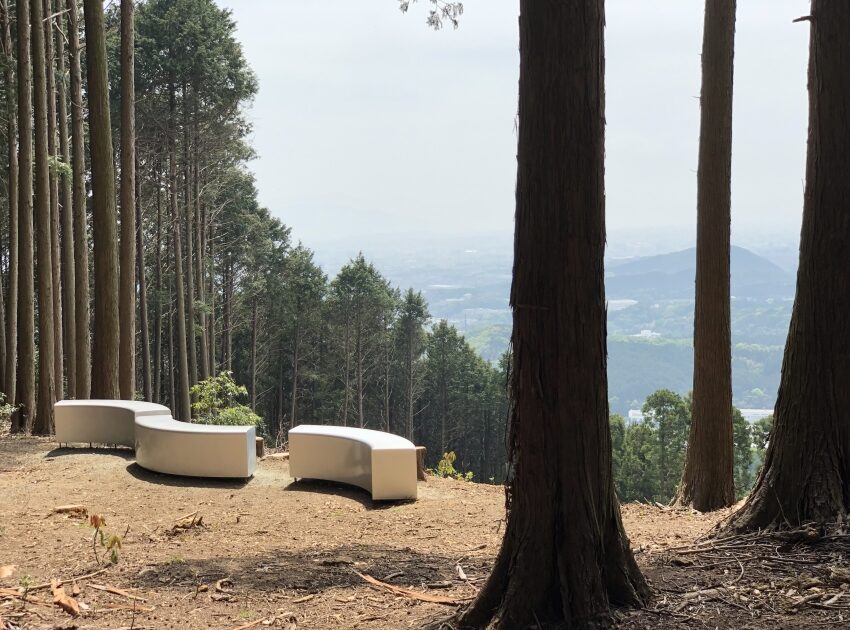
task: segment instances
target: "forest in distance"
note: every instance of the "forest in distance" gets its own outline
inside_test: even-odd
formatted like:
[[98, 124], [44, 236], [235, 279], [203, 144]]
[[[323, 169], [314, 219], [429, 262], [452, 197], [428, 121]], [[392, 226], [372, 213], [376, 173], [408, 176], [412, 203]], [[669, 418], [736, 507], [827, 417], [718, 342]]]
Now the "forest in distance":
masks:
[[[481, 357], [456, 324], [432, 314], [421, 291], [396, 287], [361, 254], [343, 262], [335, 276], [329, 279], [308, 248], [291, 240], [289, 228], [260, 205], [248, 163], [254, 158], [246, 109], [259, 86], [241, 51], [232, 17], [209, 0], [149, 0], [136, 6], [134, 51], [135, 145], [132, 217], [121, 208], [121, 226], [133, 220], [136, 264], [130, 279], [138, 293], [132, 351], [132, 395], [168, 405], [182, 421], [193, 417], [193, 389], [224, 371], [246, 390], [241, 402], [256, 416], [228, 416], [228, 422], [260, 421], [259, 431], [274, 444], [284, 441], [287, 429], [300, 423], [332, 423], [381, 429], [407, 436], [428, 448], [428, 464], [435, 469], [449, 450], [456, 454], [454, 467], [480, 481], [503, 482], [507, 471], [508, 363], [506, 339], [498, 356]], [[46, 20], [46, 75], [48, 137], [65, 141], [48, 143], [51, 276], [55, 281], [52, 297], [56, 349], [53, 368], [56, 398], [88, 396], [99, 384], [90, 382], [93, 285], [97, 283], [92, 249], [97, 236], [85, 228], [93, 199], [85, 195], [91, 161], [74, 162], [70, 151], [85, 139], [74, 125], [73, 90], [65, 91], [66, 74], [71, 86], [88, 95], [88, 76], [74, 71], [86, 66], [86, 33], [72, 16], [69, 8]], [[6, 197], [3, 216], [4, 346], [3, 381], [22, 411], [15, 414], [14, 429], [51, 432], [50, 408], [28, 414], [26, 374], [8, 362], [18, 341], [14, 323], [34, 316], [13, 292], [21, 277], [21, 231], [13, 210], [14, 197]], [[655, 370], [653, 383], [622, 389], [628, 394], [618, 398], [620, 373], [631, 379], [653, 371], [633, 369], [629, 349], [644, 347], [630, 339], [611, 338], [612, 410], [623, 414], [644, 404], [643, 397], [664, 386], [683, 393], [691, 388], [680, 379], [691, 356], [680, 344], [655, 345], [674, 353], [673, 368]], [[108, 77], [121, 77], [121, 14], [116, 4], [103, 15], [104, 49]], [[108, 92], [110, 135], [122, 139], [121, 82], [112, 80]], [[647, 449], [646, 423], [624, 442], [636, 452]], [[658, 465], [646, 451], [636, 457], [647, 471]], [[11, 160], [3, 175], [5, 185], [19, 177]], [[14, 89], [15, 73], [7, 72], [3, 86], [9, 96]], [[643, 484], [643, 498], [666, 495]], [[14, 147], [14, 126], [6, 126], [6, 141]], [[7, 65], [16, 62], [14, 49], [7, 47]], [[14, 13], [5, 7], [10, 37]], [[82, 44], [64, 49], [65, 38], [73, 44], [75, 34]], [[639, 259], [632, 266], [653, 267], [648, 259]], [[15, 114], [15, 102], [7, 98], [7, 108]], [[42, 315], [36, 298], [34, 313]]]

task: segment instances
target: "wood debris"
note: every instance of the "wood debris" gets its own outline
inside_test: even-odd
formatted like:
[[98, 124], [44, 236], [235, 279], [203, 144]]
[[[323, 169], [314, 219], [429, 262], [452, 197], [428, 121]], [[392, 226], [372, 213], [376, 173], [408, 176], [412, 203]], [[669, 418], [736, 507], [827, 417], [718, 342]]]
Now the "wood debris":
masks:
[[147, 601], [146, 599], [132, 594], [122, 589], [107, 585], [90, 584], [89, 586], [94, 589], [106, 592], [133, 600], [143, 602]]
[[88, 509], [86, 506], [78, 504], [73, 504], [69, 505], [65, 505], [54, 507], [52, 513], [55, 514], [65, 514], [82, 517], [86, 517], [88, 514]]
[[51, 586], [51, 590], [53, 597], [53, 603], [61, 608], [66, 612], [75, 617], [80, 614], [80, 607], [76, 600], [66, 594], [63, 587], [59, 584], [58, 580], [53, 580]]
[[381, 581], [353, 569], [354, 573], [373, 586], [389, 591], [395, 594], [422, 601], [433, 603], [449, 605], [458, 605], [472, 598], [454, 598], [426, 593], [421, 592], [395, 586]]
[[11, 577], [16, 569], [16, 565], [2, 565], [0, 568], [0, 579]]

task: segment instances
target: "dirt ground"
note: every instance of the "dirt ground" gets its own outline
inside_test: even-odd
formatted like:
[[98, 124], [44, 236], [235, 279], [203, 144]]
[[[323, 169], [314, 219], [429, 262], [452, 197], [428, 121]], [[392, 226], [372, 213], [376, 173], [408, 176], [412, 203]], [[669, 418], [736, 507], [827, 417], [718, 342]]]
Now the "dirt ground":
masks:
[[[374, 504], [366, 492], [333, 484], [292, 481], [285, 458], [269, 456], [259, 463], [257, 474], [247, 483], [193, 480], [154, 474], [137, 467], [130, 450], [60, 449], [47, 439], [0, 437], [0, 630], [24, 628], [121, 628], [128, 630], [179, 628], [417, 628], [445, 617], [473, 596], [490, 571], [504, 528], [504, 496], [502, 488], [433, 478], [419, 485], [418, 502]], [[726, 513], [706, 515], [645, 505], [626, 505], [622, 515], [639, 563], [653, 586], [654, 599], [645, 610], [618, 613], [622, 628], [805, 628], [842, 627], [850, 617], [849, 535], [833, 531], [813, 545], [755, 537], [695, 545]], [[106, 519], [105, 533], [122, 537], [117, 564], [109, 564], [104, 547], [93, 544], [93, 531], [84, 515], [55, 513], [54, 507], [77, 504]], [[54, 605], [49, 580], [62, 580], [65, 593], [77, 601], [82, 611], [76, 618]], [[365, 575], [409, 592], [368, 584]], [[448, 603], [427, 602], [410, 594], [447, 599]], [[17, 594], [26, 588], [26, 602]]]

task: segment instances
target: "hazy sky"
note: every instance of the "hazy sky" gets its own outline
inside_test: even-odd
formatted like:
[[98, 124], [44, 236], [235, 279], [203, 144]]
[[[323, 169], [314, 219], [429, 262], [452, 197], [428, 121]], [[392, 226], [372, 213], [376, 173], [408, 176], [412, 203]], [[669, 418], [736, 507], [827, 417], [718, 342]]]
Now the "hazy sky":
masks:
[[[517, 0], [466, 0], [460, 28], [435, 33], [425, 26], [427, 0], [420, 0], [403, 16], [395, 0], [299, 2], [291, 0], [218, 0], [233, 11], [247, 59], [259, 77], [260, 92], [250, 113], [259, 157], [253, 164], [262, 201], [309, 245], [358, 236], [416, 232], [453, 233], [511, 230], [514, 210], [518, 52]], [[694, 219], [703, 0], [608, 0], [606, 37], [607, 89], [607, 204], [609, 229], [656, 227], [662, 230], [693, 230]], [[735, 70], [733, 174], [733, 229], [736, 233], [764, 229], [797, 234], [802, 204], [807, 108], [806, 101], [808, 23], [792, 24], [792, 19], [808, 12], [807, 0], [747, 0], [738, 4]]]

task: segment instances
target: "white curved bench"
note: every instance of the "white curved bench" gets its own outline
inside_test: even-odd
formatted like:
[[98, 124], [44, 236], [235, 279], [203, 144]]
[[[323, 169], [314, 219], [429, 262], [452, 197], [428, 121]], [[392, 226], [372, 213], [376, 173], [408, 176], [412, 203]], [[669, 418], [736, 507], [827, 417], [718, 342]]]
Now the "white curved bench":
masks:
[[346, 427], [311, 425], [301, 425], [289, 430], [289, 453], [290, 473], [293, 478], [319, 479], [340, 482], [357, 486], [371, 492], [373, 500], [417, 499], [417, 487], [416, 450], [413, 443], [402, 437], [379, 431]]
[[148, 402], [117, 400], [62, 400], [54, 405], [56, 441], [61, 444], [78, 443], [107, 444], [121, 445], [133, 448], [135, 443], [135, 418], [150, 415], [172, 415], [166, 406]]
[[184, 476], [220, 478], [250, 478], [256, 469], [256, 432], [254, 426], [222, 426], [185, 423], [173, 419], [170, 415], [137, 417], [135, 424], [135, 440], [136, 460], [139, 466], [157, 472]]
[[110, 400], [64, 400], [54, 405], [56, 440], [59, 444], [80, 443], [119, 445], [135, 448], [137, 465], [155, 472], [187, 476], [221, 478], [250, 478], [256, 470], [256, 431], [254, 426], [221, 426], [185, 423], [174, 420], [169, 409], [162, 405], [138, 401]]

